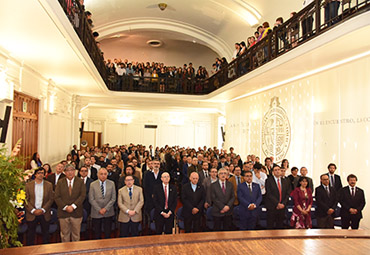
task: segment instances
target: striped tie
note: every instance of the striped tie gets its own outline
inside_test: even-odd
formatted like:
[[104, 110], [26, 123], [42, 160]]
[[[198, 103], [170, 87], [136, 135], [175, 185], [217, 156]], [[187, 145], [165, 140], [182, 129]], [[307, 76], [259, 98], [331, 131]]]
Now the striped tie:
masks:
[[102, 181], [101, 185], [101, 189], [102, 197], [104, 198], [105, 197], [104, 194], [104, 184]]

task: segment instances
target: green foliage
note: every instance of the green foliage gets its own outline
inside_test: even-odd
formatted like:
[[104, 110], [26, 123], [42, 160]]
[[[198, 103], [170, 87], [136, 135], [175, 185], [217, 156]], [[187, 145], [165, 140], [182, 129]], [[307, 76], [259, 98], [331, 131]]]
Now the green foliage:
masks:
[[18, 226], [19, 224], [17, 215], [17, 211], [14, 204], [22, 205], [25, 199], [24, 188], [24, 179], [25, 173], [23, 168], [24, 162], [16, 157], [6, 156], [7, 151], [4, 144], [0, 150], [0, 242], [1, 248], [4, 248], [12, 246], [21, 246], [21, 242], [17, 241], [18, 235]]

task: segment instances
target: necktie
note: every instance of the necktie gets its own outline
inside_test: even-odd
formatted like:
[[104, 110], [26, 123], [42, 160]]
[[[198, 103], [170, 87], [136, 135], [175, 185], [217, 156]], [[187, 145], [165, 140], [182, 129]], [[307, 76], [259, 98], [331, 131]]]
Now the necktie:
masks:
[[252, 189], [251, 184], [248, 184], [248, 186], [250, 194], [252, 194]]
[[334, 185], [334, 178], [331, 174], [330, 178], [331, 180], [331, 187], [335, 186]]
[[168, 207], [168, 201], [167, 190], [167, 186], [166, 184], [164, 188], [165, 198], [165, 209], [169, 208]]
[[330, 192], [328, 186], [325, 186], [327, 194], [329, 195], [327, 196], [330, 196]]
[[277, 179], [279, 194], [279, 204], [282, 200], [282, 192], [281, 188], [280, 179]]
[[70, 179], [68, 182], [69, 195], [71, 196], [72, 192], [72, 187]]
[[225, 195], [226, 191], [225, 186], [223, 181], [222, 184], [222, 190]]
[[352, 187], [351, 190], [351, 196], [354, 197], [355, 195], [354, 187]]
[[102, 181], [101, 186], [101, 190], [102, 196], [104, 199], [104, 184]]
[[131, 200], [132, 198], [132, 188], [129, 188], [129, 194]]
[[241, 184], [240, 183], [240, 177], [237, 177], [237, 185]]
[[208, 177], [208, 172], [206, 170], [205, 175], [207, 179]]

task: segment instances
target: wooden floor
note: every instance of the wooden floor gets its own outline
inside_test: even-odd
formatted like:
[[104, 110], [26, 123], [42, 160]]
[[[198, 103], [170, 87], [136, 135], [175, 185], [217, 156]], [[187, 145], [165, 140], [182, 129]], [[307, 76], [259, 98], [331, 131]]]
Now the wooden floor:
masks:
[[62, 243], [15, 248], [0, 250], [0, 254], [32, 255], [35, 254], [89, 254], [98, 255], [102, 254], [127, 255], [149, 255], [160, 254], [179, 255], [183, 254], [190, 255], [223, 254], [227, 255], [246, 254], [282, 254], [286, 255], [307, 254], [313, 254], [317, 255], [324, 254], [344, 254], [349, 255], [366, 254], [370, 254], [370, 230], [266, 230], [262, 231], [209, 232], [190, 234], [163, 235], [159, 236], [154, 235], [132, 238], [121, 238], [93, 241], [83, 241], [72, 243]]

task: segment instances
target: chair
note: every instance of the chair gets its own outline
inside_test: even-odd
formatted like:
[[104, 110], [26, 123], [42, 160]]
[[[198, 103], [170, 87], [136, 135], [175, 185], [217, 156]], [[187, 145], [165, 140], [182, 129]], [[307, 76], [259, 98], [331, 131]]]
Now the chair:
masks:
[[290, 227], [290, 220], [292, 216], [293, 212], [293, 210], [294, 206], [290, 205], [288, 205], [287, 204], [285, 213], [286, 217], [284, 221], [284, 224], [289, 227]]
[[176, 217], [177, 225], [180, 230], [184, 230], [184, 218], [182, 214], [183, 207], [181, 207], [177, 210], [176, 215]]
[[206, 225], [208, 229], [213, 230], [214, 228], [214, 223], [212, 213], [212, 207], [209, 207], [206, 212]]

